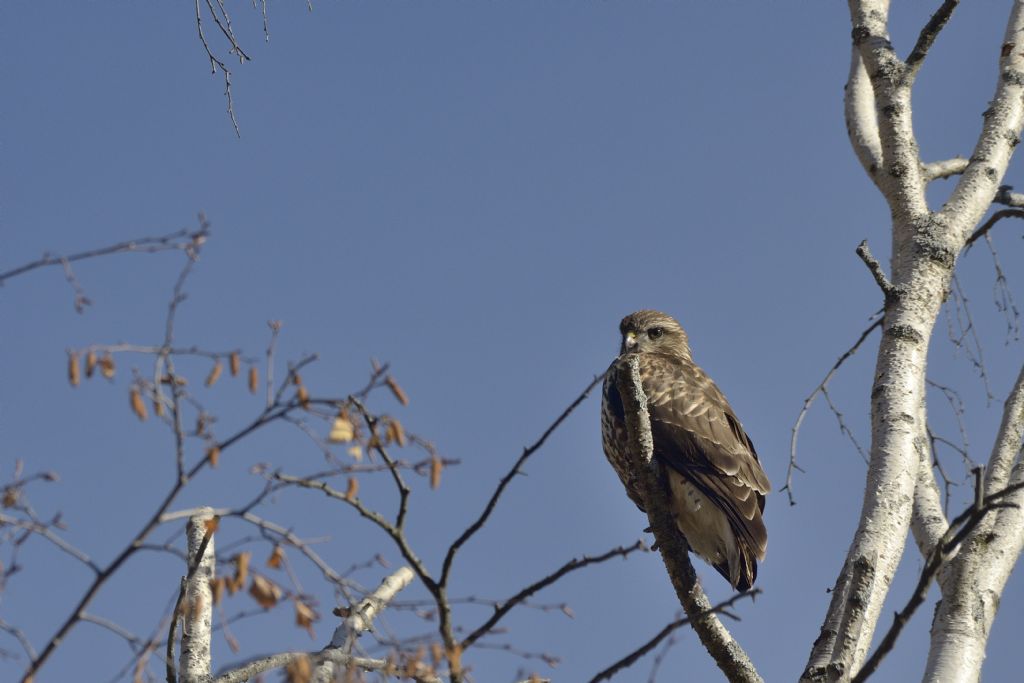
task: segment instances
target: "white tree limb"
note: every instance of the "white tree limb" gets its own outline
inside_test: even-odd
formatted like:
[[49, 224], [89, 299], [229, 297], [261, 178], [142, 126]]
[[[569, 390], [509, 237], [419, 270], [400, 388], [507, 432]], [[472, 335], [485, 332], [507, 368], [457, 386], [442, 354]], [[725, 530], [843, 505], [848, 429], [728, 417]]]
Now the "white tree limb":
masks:
[[[949, 522], [943, 510], [939, 491], [934, 472], [930, 445], [926, 438], [917, 440], [916, 446], [919, 461], [914, 492], [914, 501], [911, 522], [911, 530], [923, 558], [927, 558], [931, 555], [936, 545], [949, 528]], [[924, 405], [922, 406], [918, 418], [919, 424], [927, 424]]]
[[212, 610], [213, 606], [211, 583], [215, 576], [215, 552], [213, 534], [215, 519], [211, 509], [207, 508], [189, 519], [186, 530], [188, 547], [189, 569], [185, 584], [184, 597], [180, 604], [182, 628], [181, 647], [179, 666], [181, 683], [198, 683], [210, 680], [211, 663]]
[[987, 470], [986, 493], [991, 494], [1005, 487], [1009, 482], [1011, 470], [1020, 457], [1021, 442], [1024, 437], [1024, 366], [1023, 366], [1004, 406], [1004, 411], [999, 431], [989, 461]]
[[[912, 126], [911, 90], [923, 53], [912, 66], [899, 59], [888, 37], [888, 0], [850, 0], [853, 43], [872, 86], [883, 164], [874, 179], [889, 204], [893, 221], [891, 279], [879, 278], [880, 268], [871, 269], [885, 297], [885, 315], [871, 395], [872, 441], [866, 488], [858, 527], [834, 590], [833, 600], [803, 675], [803, 681], [849, 681], [865, 659], [889, 587], [903, 553], [915, 503], [915, 493], [922, 475], [921, 452], [926, 449], [925, 386], [928, 343], [958, 255], [969, 232], [949, 226], [950, 216], [937, 217], [929, 211], [925, 198], [926, 180]], [[924, 489], [916, 502], [919, 512], [916, 533], [924, 547], [933, 542], [941, 520], [928, 521], [935, 502]]]
[[[979, 679], [988, 638], [1006, 582], [1024, 547], [1024, 490], [1019, 490], [1006, 497], [1005, 507], [981, 523], [965, 541], [959, 554], [940, 576], [941, 599], [935, 613], [931, 635], [931, 642], [924, 680], [930, 683], [974, 683]], [[1004, 407], [1003, 419], [993, 447], [986, 484], [987, 496], [1024, 481], [1024, 464], [1021, 460], [1021, 446], [1024, 439], [1024, 367]]]
[[960, 233], [959, 237], [965, 241], [992, 203], [1004, 176], [1015, 146], [1019, 143], [1024, 117], [1024, 52], [1021, 47], [1024, 36], [1024, 2], [1014, 0], [1003, 41], [1010, 48], [1001, 50], [998, 81], [994, 98], [985, 113], [983, 128], [969, 162], [949, 199], [937, 216], [939, 223], [947, 223]]
[[[372, 627], [373, 618], [393, 599], [396, 594], [410, 584], [415, 577], [413, 570], [407, 566], [403, 566], [391, 575], [385, 578], [377, 589], [353, 608], [349, 616], [335, 630], [327, 650], [339, 650], [346, 655], [351, 654], [351, 649], [359, 635]], [[312, 680], [318, 683], [327, 683], [334, 678], [335, 662], [326, 659], [316, 669]]]
[[960, 157], [929, 163], [923, 165], [923, 176], [925, 180], [929, 182], [938, 179], [948, 178], [962, 173], [967, 167], [969, 160]]
[[878, 185], [878, 175], [883, 165], [882, 151], [875, 105], [875, 96], [862, 58], [857, 47], [853, 45], [850, 72], [844, 94], [844, 110], [848, 135], [852, 146], [861, 164], [871, 179]]

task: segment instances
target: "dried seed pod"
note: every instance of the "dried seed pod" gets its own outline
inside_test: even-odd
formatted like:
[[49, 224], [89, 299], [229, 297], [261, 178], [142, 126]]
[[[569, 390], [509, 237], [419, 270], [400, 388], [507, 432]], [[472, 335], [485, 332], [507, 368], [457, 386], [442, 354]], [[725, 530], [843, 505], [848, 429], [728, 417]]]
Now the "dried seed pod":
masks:
[[231, 353], [229, 358], [229, 362], [230, 372], [231, 376], [237, 376], [240, 371], [240, 355], [237, 351]]
[[211, 445], [207, 450], [206, 456], [209, 460], [212, 467], [217, 467], [219, 463], [220, 451], [220, 447], [217, 445]]
[[247, 580], [248, 576], [248, 569], [251, 557], [251, 552], [244, 552], [237, 555], [232, 559], [235, 565], [235, 575], [227, 584], [228, 591], [232, 594], [241, 589]]
[[441, 476], [443, 465], [442, 460], [436, 456], [431, 457], [430, 470], [430, 485], [432, 489], [436, 489], [440, 486]]
[[407, 441], [403, 426], [401, 424], [396, 418], [389, 418], [388, 430], [387, 431], [389, 438], [396, 443], [399, 447], [403, 447], [406, 445]]
[[99, 361], [99, 365], [102, 376], [108, 379], [112, 379], [115, 375], [115, 365], [113, 357], [108, 351]]
[[140, 421], [144, 421], [148, 418], [148, 413], [140, 392], [137, 387], [133, 387], [130, 392], [130, 403], [133, 411]]
[[164, 408], [162, 403], [159, 398], [153, 398], [152, 402], [154, 414], [158, 417], [163, 416], [164, 412]]
[[403, 406], [407, 406], [410, 403], [407, 395], [394, 379], [392, 376], [388, 375], [385, 381], [387, 385], [397, 399]]
[[223, 371], [223, 365], [222, 361], [218, 359], [212, 368], [205, 381], [205, 386], [210, 387], [217, 382]]
[[68, 380], [72, 387], [77, 386], [80, 382], [80, 373], [79, 356], [77, 352], [73, 351], [68, 351]]
[[97, 356], [93, 350], [89, 350], [86, 355], [85, 373], [87, 378], [91, 378], [95, 370], [97, 363]]
[[310, 396], [308, 390], [304, 385], [299, 385], [297, 392], [297, 397], [302, 407], [308, 409], [309, 405]]
[[348, 480], [347, 488], [344, 495], [345, 499], [350, 502], [354, 501], [358, 494], [359, 488], [359, 484], [358, 480], [351, 476]]
[[250, 393], [254, 394], [258, 391], [259, 383], [259, 373], [256, 366], [250, 366], [248, 377], [248, 385]]

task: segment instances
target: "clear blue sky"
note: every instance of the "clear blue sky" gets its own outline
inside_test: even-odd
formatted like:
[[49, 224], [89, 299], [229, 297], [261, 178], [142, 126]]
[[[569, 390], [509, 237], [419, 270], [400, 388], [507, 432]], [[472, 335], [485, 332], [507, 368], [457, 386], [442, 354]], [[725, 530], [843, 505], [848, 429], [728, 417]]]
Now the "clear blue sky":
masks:
[[[879, 292], [853, 249], [865, 237], [883, 260], [888, 253], [888, 211], [849, 151], [841, 112], [851, 33], [845, 6], [832, 2], [360, 2], [270, 3], [270, 42], [263, 42], [259, 15], [244, 3], [232, 3], [235, 29], [254, 62], [234, 69], [234, 97], [242, 138], [236, 138], [225, 112], [220, 76], [211, 76], [188, 3], [40, 3], [11, 0], [0, 5], [0, 271], [52, 250], [67, 252], [195, 225], [196, 212], [206, 211], [215, 232], [190, 282], [178, 329], [180, 343], [263, 353], [267, 319], [282, 319], [281, 358], [317, 350], [323, 360], [305, 376], [314, 393], [342, 394], [361, 386], [371, 355], [389, 361], [412, 400], [407, 409], [380, 395], [371, 407], [392, 413], [463, 465], [448, 471], [438, 493], [417, 480], [410, 531], [414, 545], [435, 571], [444, 548], [483, 503], [502, 472], [617, 352], [617, 320], [634, 309], [652, 307], [675, 314], [689, 332], [695, 356], [724, 390], [750, 433], [777, 488], [784, 482], [791, 427], [803, 399], [880, 305]], [[104, 563], [131, 538], [173, 477], [172, 442], [153, 420], [141, 425], [127, 410], [129, 370], [146, 362], [123, 358], [114, 384], [94, 380], [72, 391], [65, 379], [65, 348], [95, 343], [158, 343], [178, 259], [163, 255], [117, 257], [81, 264], [75, 271], [95, 304], [80, 316], [59, 270], [34, 272], [0, 289], [0, 477], [7, 481], [19, 457], [30, 471], [56, 469], [62, 481], [29, 490], [40, 515], [64, 514], [67, 538]], [[776, 492], [768, 500], [769, 549], [756, 604], [742, 603], [734, 632], [768, 681], [794, 680], [807, 659], [859, 512], [865, 466], [823, 405], [816, 405], [804, 426], [796, 507]], [[589, 399], [518, 478], [483, 535], [468, 546], [454, 577], [456, 595], [502, 598], [574, 557], [633, 542], [646, 525], [601, 455], [597, 399]], [[583, 681], [657, 632], [677, 611], [660, 559], [650, 554], [581, 571], [538, 597], [538, 602], [569, 603], [577, 616], [520, 610], [494, 642], [561, 656], [559, 668], [488, 650], [467, 657], [479, 681], [512, 681], [518, 670]], [[925, 159], [967, 155], [991, 95], [1007, 2], [964, 3], [928, 58], [914, 101]], [[982, 247], [965, 256], [962, 273], [998, 400], [989, 407], [968, 359], [952, 350], [940, 319], [931, 360], [934, 379], [964, 391], [972, 456], [984, 460], [1021, 355], [991, 301], [991, 259]], [[88, 572], [39, 540], [27, 542], [0, 604], [0, 618], [21, 625], [37, 647], [46, 642], [86, 585]], [[176, 506], [238, 504], [260, 487], [248, 468], [265, 461], [297, 474], [321, 468], [322, 456], [302, 435], [280, 427], [232, 452]], [[394, 565], [400, 557], [349, 508], [290, 491], [262, 511], [309, 537], [331, 536], [317, 548], [341, 569], [381, 551]], [[135, 558], [89, 609], [147, 635], [183, 570], [169, 555]], [[37, 679], [108, 681], [130, 655], [123, 642], [94, 626], [81, 625]], [[217, 638], [216, 666], [253, 654], [326, 643], [333, 626], [328, 615], [311, 642], [286, 609], [235, 628], [243, 653], [234, 656]], [[1016, 675], [1024, 589], [1019, 573], [1011, 579], [992, 637], [984, 677], [999, 682]], [[874, 339], [835, 382], [833, 398], [865, 445]], [[924, 607], [876, 678], [911, 681], [922, 673], [931, 608]], [[237, 382], [224, 381], [203, 395], [227, 434], [260, 407]], [[682, 632], [662, 671], [691, 671], [687, 681], [717, 680], [715, 669], [690, 632]], [[893, 39], [905, 54], [935, 2], [896, 8]], [[1022, 283], [1020, 228], [1006, 224], [995, 236], [1012, 285]], [[885, 614], [904, 602], [922, 562], [911, 548]], [[298, 558], [298, 573], [327, 615], [334, 598]], [[391, 511], [393, 494], [384, 481], [363, 483], [366, 502]], [[930, 412], [938, 432], [957, 437], [948, 407], [935, 395]], [[729, 595], [721, 578], [699, 564], [712, 600]], [[487, 608], [465, 606], [456, 617], [472, 628]], [[0, 658], [0, 679], [12, 680], [25, 663]], [[647, 680], [649, 658], [618, 680]], [[225, 524], [220, 544], [252, 530]], [[360, 571], [364, 583], [377, 584], [383, 569]], [[396, 620], [407, 635], [431, 628]], [[963, 466], [947, 453], [947, 468], [963, 477]], [[198, 383], [208, 366], [184, 366]], [[20, 652], [4, 635], [0, 647]]]

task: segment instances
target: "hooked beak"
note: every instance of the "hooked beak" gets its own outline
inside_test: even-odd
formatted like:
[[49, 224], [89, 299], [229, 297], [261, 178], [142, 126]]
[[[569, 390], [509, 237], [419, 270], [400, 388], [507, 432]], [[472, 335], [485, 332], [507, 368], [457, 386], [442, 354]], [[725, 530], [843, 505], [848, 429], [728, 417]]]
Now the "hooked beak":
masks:
[[625, 351], [629, 351], [633, 350], [637, 347], [637, 343], [636, 332], [632, 331], [626, 332], [623, 342], [623, 347]]

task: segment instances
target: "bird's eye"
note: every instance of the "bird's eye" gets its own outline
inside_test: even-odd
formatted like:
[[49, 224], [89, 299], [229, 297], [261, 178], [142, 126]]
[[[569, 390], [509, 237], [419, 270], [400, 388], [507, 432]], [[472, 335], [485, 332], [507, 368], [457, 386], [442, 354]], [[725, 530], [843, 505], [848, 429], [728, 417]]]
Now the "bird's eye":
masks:
[[655, 327], [648, 330], [648, 334], [649, 338], [654, 339], [658, 339], [663, 335], [664, 331], [661, 327]]

